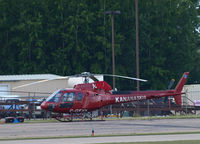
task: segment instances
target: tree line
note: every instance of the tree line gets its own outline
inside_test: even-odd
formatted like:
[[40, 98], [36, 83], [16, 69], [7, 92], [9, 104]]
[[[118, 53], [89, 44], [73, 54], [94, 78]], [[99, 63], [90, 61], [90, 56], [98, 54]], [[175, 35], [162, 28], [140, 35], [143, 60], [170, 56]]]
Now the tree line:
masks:
[[[120, 0], [60, 0], [8, 0], [0, 0], [0, 75], [17, 74], [51, 73], [61, 75], [70, 75], [88, 71], [94, 73], [112, 73], [111, 22], [111, 16], [105, 15], [105, 11], [119, 10], [122, 14], [114, 16], [115, 34], [115, 44], [116, 74], [135, 77], [136, 73], [135, 50], [135, 0], [129, 0], [124, 1]], [[191, 71], [189, 83], [198, 83], [200, 80], [200, 44], [198, 31], [196, 30], [199, 26], [199, 5], [198, 0], [139, 0], [139, 39], [140, 77], [149, 80], [147, 83], [141, 83], [141, 89], [166, 89], [170, 78], [179, 79], [184, 71]], [[134, 89], [136, 86], [136, 82], [118, 79], [115, 85], [121, 89]], [[106, 79], [112, 84], [111, 79], [107, 78]]]

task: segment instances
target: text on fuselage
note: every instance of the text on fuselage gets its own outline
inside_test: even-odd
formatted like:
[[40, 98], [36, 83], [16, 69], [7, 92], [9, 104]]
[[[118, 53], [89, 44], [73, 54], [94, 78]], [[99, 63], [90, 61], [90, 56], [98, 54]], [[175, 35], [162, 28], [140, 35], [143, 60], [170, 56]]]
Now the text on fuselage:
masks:
[[119, 96], [121, 97], [116, 97], [115, 100], [116, 103], [121, 102], [126, 102], [140, 100], [145, 100], [146, 98], [146, 96], [125, 96], [127, 97], [123, 96]]

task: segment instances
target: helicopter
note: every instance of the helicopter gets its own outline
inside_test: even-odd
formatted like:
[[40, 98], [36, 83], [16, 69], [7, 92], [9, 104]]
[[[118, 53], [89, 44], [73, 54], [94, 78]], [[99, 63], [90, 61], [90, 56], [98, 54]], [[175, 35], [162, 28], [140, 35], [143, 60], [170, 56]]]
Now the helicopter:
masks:
[[[102, 108], [102, 107], [114, 104], [119, 104], [143, 100], [165, 97], [173, 96], [177, 105], [181, 105], [182, 101], [181, 99], [181, 95], [184, 94], [182, 91], [184, 84], [185, 84], [189, 74], [189, 72], [184, 72], [175, 89], [171, 90], [137, 91], [116, 91], [112, 90], [111, 86], [105, 81], [99, 81], [96, 77], [95, 79], [95, 75], [88, 72], [83, 73], [75, 76], [81, 76], [85, 78], [84, 83], [75, 85], [74, 88], [70, 89], [61, 89], [56, 91], [51, 95], [41, 104], [41, 108], [46, 111], [50, 111], [58, 114], [55, 118], [60, 121], [63, 121], [61, 120], [67, 112], [69, 115], [70, 113], [71, 121], [74, 114], [82, 114], [86, 112], [91, 112], [98, 109]], [[124, 77], [126, 78], [136, 80], [143, 81], [145, 82], [146, 80], [128, 77]], [[94, 82], [89, 83], [88, 79], [91, 78]], [[122, 76], [113, 75], [111, 76], [123, 77], [125, 76]], [[112, 75], [108, 75], [106, 76], [110, 76]]]

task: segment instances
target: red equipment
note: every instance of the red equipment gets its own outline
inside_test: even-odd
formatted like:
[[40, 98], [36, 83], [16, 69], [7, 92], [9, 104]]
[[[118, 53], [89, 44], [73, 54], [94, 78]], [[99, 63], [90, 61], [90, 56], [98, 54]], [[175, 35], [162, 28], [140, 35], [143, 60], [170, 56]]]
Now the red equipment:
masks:
[[174, 90], [151, 91], [112, 91], [112, 89], [110, 85], [104, 81], [99, 81], [95, 78], [94, 77], [94, 75], [90, 76], [89, 77], [95, 79], [96, 81], [92, 83], [88, 83], [80, 84], [76, 85], [73, 89], [69, 89], [59, 90], [55, 92], [49, 97], [41, 104], [41, 108], [47, 111], [51, 111], [59, 114], [68, 113], [72, 115], [76, 113], [82, 114], [84, 112], [89, 112], [100, 108], [109, 105], [120, 103], [124, 103], [142, 100], [146, 100], [150, 99], [157, 98], [172, 96], [174, 97], [176, 104], [181, 105], [182, 101], [181, 100], [181, 95], [185, 93], [181, 92], [184, 85], [188, 77], [189, 73], [190, 72], [185, 72]]

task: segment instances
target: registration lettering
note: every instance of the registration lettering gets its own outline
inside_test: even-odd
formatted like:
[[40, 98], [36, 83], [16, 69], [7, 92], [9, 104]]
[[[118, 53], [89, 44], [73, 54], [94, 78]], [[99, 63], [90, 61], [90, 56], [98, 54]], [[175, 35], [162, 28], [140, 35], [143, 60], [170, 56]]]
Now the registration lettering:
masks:
[[126, 102], [140, 100], [145, 100], [146, 98], [146, 96], [125, 96], [127, 97], [123, 96], [119, 96], [121, 97], [115, 97], [115, 102], [117, 103], [122, 102]]
[[87, 109], [70, 109], [70, 111], [69, 109], [70, 113], [75, 113], [73, 112], [78, 113], [83, 112], [87, 112]]

